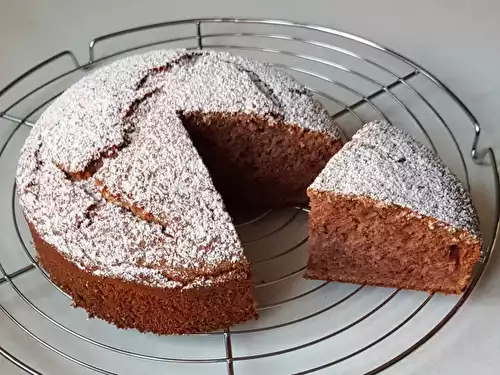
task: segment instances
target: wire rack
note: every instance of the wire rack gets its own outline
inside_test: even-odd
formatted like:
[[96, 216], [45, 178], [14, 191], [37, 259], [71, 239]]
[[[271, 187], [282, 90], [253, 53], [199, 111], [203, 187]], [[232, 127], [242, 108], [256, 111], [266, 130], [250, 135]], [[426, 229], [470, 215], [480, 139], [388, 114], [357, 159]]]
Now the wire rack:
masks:
[[[6, 140], [0, 151], [0, 172], [5, 178], [0, 183], [0, 208], [6, 217], [2, 230], [3, 245], [0, 255], [0, 366], [3, 358], [30, 374], [73, 374], [180, 373], [248, 374], [257, 372], [283, 374], [333, 373], [376, 374], [399, 362], [426, 342], [452, 318], [474, 289], [488, 261], [496, 240], [499, 218], [499, 178], [492, 148], [478, 149], [480, 126], [470, 111], [446, 86], [428, 72], [397, 53], [365, 39], [326, 27], [280, 20], [219, 18], [205, 18], [160, 23], [121, 31], [96, 38], [89, 45], [87, 63], [81, 64], [73, 51], [63, 51], [34, 66], [0, 91], [0, 131]], [[262, 212], [240, 219], [237, 228], [254, 270], [256, 294], [260, 304], [260, 320], [240, 325], [224, 332], [177, 337], [164, 337], [119, 330], [98, 320], [86, 321], [83, 311], [70, 308], [69, 297], [53, 283], [37, 263], [30, 244], [30, 238], [17, 203], [13, 182], [19, 149], [40, 113], [71, 83], [99, 64], [137, 51], [162, 47], [207, 48], [229, 50], [264, 60], [292, 74], [322, 101], [348, 138], [367, 120], [384, 119], [405, 129], [439, 154], [469, 188], [478, 207], [486, 241], [470, 285], [462, 296], [455, 297], [336, 283], [304, 281], [301, 277], [307, 257], [307, 210], [295, 208]], [[37, 75], [43, 83], [30, 83]]]

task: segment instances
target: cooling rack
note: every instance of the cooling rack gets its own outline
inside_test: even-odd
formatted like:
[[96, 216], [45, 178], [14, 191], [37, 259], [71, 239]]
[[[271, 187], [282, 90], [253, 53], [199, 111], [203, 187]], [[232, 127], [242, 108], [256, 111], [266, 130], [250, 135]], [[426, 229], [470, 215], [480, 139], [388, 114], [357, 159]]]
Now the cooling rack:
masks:
[[[159, 373], [252, 374], [257, 372], [279, 374], [337, 373], [348, 374], [376, 374], [396, 364], [425, 343], [443, 327], [466, 301], [481, 277], [495, 244], [499, 218], [499, 179], [493, 149], [479, 149], [480, 125], [462, 102], [437, 78], [400, 54], [363, 38], [330, 28], [281, 20], [220, 18], [203, 18], [160, 23], [121, 31], [91, 40], [87, 53], [79, 58], [71, 51], [62, 51], [35, 66], [0, 90], [0, 139], [7, 139], [0, 150], [0, 211], [2, 247], [0, 252], [0, 369], [9, 362], [30, 374], [155, 374]], [[383, 119], [403, 128], [440, 155], [470, 190], [479, 212], [485, 243], [472, 280], [464, 294], [458, 297], [337, 283], [306, 281], [301, 278], [307, 257], [307, 209], [293, 208], [255, 213], [238, 219], [237, 228], [254, 271], [256, 293], [259, 301], [260, 319], [237, 326], [224, 332], [176, 337], [165, 337], [120, 330], [98, 320], [87, 320], [84, 311], [70, 308], [70, 298], [52, 282], [37, 262], [30, 244], [30, 237], [18, 206], [13, 185], [18, 153], [26, 136], [41, 112], [70, 84], [98, 65], [126, 55], [154, 48], [175, 48], [226, 50], [264, 60], [293, 75], [321, 100], [348, 138], [367, 120]]]

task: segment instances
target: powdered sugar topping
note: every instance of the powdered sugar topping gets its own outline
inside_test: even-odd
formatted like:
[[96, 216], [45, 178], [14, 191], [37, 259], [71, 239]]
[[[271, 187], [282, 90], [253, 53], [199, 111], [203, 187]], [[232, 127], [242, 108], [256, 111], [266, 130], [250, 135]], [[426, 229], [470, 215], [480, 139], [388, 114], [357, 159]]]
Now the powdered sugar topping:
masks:
[[[183, 287], [210, 284], [211, 277], [220, 278], [223, 273], [230, 274], [238, 262], [245, 262], [240, 242], [222, 201], [178, 116], [179, 111], [246, 113], [263, 116], [269, 120], [271, 126], [276, 120], [327, 133], [336, 138], [340, 135], [325, 110], [290, 77], [263, 64], [224, 53], [173, 51], [157, 51], [120, 60], [93, 73], [79, 81], [56, 100], [39, 119], [22, 150], [17, 176], [18, 191], [23, 212], [45, 241], [53, 245], [80, 267], [101, 275], [166, 287]], [[105, 185], [111, 194], [152, 214], [159, 221], [154, 223], [143, 220], [131, 211], [106, 201], [96, 186], [97, 181]], [[97, 161], [101, 163], [89, 179], [74, 181], [70, 174], [84, 171]]]
[[442, 162], [437, 155], [423, 146], [401, 130], [384, 122], [376, 121], [367, 124], [353, 136], [352, 141], [346, 144], [343, 149], [332, 158], [310, 187], [315, 190], [336, 192], [340, 194], [370, 197], [382, 203], [393, 204], [409, 208], [418, 214], [434, 218], [454, 229], [464, 230], [475, 236], [479, 236], [479, 222], [469, 194], [460, 181]]

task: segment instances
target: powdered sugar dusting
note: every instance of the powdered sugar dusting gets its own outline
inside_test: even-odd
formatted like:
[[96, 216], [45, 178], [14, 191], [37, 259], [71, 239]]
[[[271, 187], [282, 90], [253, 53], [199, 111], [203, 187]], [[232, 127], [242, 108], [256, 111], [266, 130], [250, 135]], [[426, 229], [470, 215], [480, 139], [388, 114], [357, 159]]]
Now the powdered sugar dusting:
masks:
[[382, 203], [393, 204], [409, 208], [418, 214], [434, 218], [454, 229], [463, 230], [474, 236], [480, 236], [478, 219], [469, 194], [460, 181], [442, 162], [437, 155], [423, 146], [401, 130], [384, 122], [375, 121], [367, 124], [353, 136], [352, 141], [346, 144], [343, 149], [332, 158], [311, 186], [312, 189], [350, 195], [370, 197]]
[[[198, 110], [207, 112], [248, 113], [260, 115], [271, 120], [280, 115], [287, 123], [296, 124], [308, 129], [325, 132], [337, 139], [341, 135], [325, 109], [292, 78], [279, 70], [249, 59], [220, 52], [187, 52], [183, 50], [163, 50], [129, 57], [115, 62], [85, 77], [61, 95], [39, 119], [38, 124], [51, 134], [40, 150], [43, 160], [49, 160], [69, 172], [75, 172], [83, 169], [111, 146], [120, 144], [123, 140], [125, 130], [120, 122], [123, 113], [134, 100], [143, 96], [147, 87], [162, 87], [172, 98], [177, 110]], [[179, 63], [164, 71], [151, 73], [156, 68], [160, 68], [187, 55], [197, 54], [192, 64]], [[152, 78], [143, 81], [150, 73]], [[137, 90], [142, 83], [145, 88]]]
[[[340, 136], [325, 110], [290, 77], [263, 64], [224, 53], [173, 51], [157, 51], [118, 61], [93, 73], [79, 81], [56, 100], [40, 118], [27, 140], [21, 154], [17, 175], [18, 193], [24, 214], [46, 241], [54, 246], [80, 267], [101, 275], [166, 287], [191, 287], [195, 285], [207, 285], [225, 277], [237, 277], [237, 263], [246, 263], [239, 240], [219, 194], [214, 189], [209, 174], [192, 144], [178, 116], [179, 111], [246, 113], [263, 116], [269, 120], [270, 126], [277, 120], [327, 133], [336, 138]], [[112, 194], [137, 205], [160, 220], [162, 225], [145, 221], [128, 210], [107, 202], [96, 188], [96, 180], [102, 182]], [[116, 157], [103, 159], [102, 165], [90, 179], [79, 181], [69, 179], [67, 173], [83, 172], [93, 162], [117, 149]]]

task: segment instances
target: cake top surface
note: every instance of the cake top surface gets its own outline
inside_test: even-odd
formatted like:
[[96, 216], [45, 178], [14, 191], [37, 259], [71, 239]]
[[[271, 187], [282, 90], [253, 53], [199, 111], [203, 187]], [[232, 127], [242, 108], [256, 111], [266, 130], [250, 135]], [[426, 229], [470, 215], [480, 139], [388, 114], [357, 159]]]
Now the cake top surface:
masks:
[[52, 161], [70, 171], [76, 171], [85, 167], [100, 151], [122, 140], [124, 131], [120, 119], [132, 104], [154, 91], [165, 93], [167, 109], [173, 116], [180, 111], [188, 112], [193, 111], [253, 114], [268, 118], [270, 122], [280, 121], [301, 126], [307, 129], [325, 132], [336, 138], [340, 137], [339, 132], [326, 111], [305, 89], [290, 76], [265, 64], [243, 57], [221, 52], [207, 51], [161, 50], [122, 59], [102, 68], [79, 81], [54, 102], [37, 123], [46, 128], [57, 128], [65, 131], [52, 132], [49, 141]]
[[334, 155], [310, 187], [315, 190], [325, 191], [354, 196], [366, 196], [382, 203], [393, 204], [408, 208], [418, 214], [436, 219], [453, 229], [464, 230], [474, 236], [480, 236], [478, 219], [469, 194], [459, 179], [447, 168], [436, 154], [425, 147], [403, 131], [385, 122], [375, 121], [367, 124], [353, 136], [352, 140], [343, 147], [340, 152]]
[[45, 241], [54, 246], [77, 265], [100, 275], [167, 287], [205, 285], [224, 273], [236, 272], [239, 263], [246, 263], [239, 240], [222, 200], [178, 116], [179, 112], [199, 111], [204, 112], [242, 113], [265, 117], [271, 126], [277, 122], [299, 125], [307, 129], [325, 132], [336, 138], [340, 135], [324, 108], [293, 79], [280, 71], [249, 59], [216, 52], [175, 50], [171, 51], [156, 51], [119, 60], [86, 76], [61, 95], [42, 115], [35, 125], [22, 150], [16, 178], [21, 206], [25, 215]]

